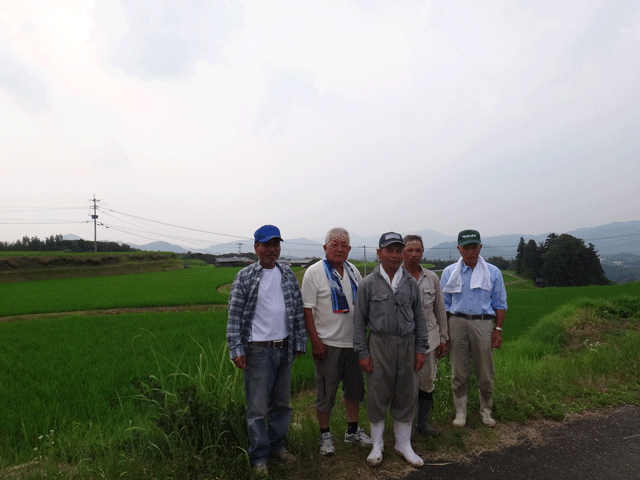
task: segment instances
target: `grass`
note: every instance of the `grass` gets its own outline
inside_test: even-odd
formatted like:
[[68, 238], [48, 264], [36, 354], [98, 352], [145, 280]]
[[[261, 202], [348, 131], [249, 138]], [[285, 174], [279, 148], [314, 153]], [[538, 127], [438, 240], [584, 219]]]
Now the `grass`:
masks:
[[[226, 311], [162, 313], [126, 313], [115, 315], [74, 315], [0, 323], [0, 477], [15, 478], [248, 478], [242, 373], [231, 365], [225, 345]], [[610, 286], [538, 289], [506, 273], [509, 304], [502, 348], [495, 353], [496, 375], [495, 415], [500, 422], [527, 422], [533, 418], [561, 419], [569, 412], [623, 403], [639, 403], [640, 331], [640, 283]], [[91, 279], [13, 284], [0, 285], [0, 306], [3, 316], [14, 300], [25, 314], [35, 313], [46, 303], [50, 312], [83, 304], [82, 310], [92, 310], [105, 303], [116, 309], [129, 305], [188, 304], [196, 298], [215, 299], [217, 286], [229, 284], [238, 269], [193, 268], [181, 271], [113, 277]], [[289, 436], [290, 448], [301, 460], [295, 466], [272, 465], [273, 478], [396, 478], [409, 471], [396, 454], [388, 454], [381, 469], [371, 470], [366, 463], [367, 450], [344, 444], [341, 435], [346, 425], [345, 411], [338, 401], [331, 420], [338, 456], [323, 458], [317, 452], [318, 431], [313, 403], [314, 364], [309, 354], [293, 362], [294, 414]], [[442, 434], [435, 439], [416, 438], [413, 446], [425, 459], [460, 458], [478, 446], [497, 443], [497, 430], [484, 429], [478, 418], [477, 386], [470, 391], [468, 429], [456, 432], [450, 426], [453, 410], [450, 393], [450, 368], [447, 356], [440, 362], [432, 421]], [[360, 422], [368, 430], [365, 407], [361, 405]], [[389, 422], [385, 442], [393, 442], [392, 428]], [[91, 292], [82, 302], [74, 297]], [[11, 467], [18, 476], [9, 477]]]
[[119, 308], [154, 307], [183, 305], [226, 304], [229, 296], [217, 291], [217, 287], [231, 282], [240, 268], [229, 267], [221, 268], [207, 267], [161, 272], [156, 272], [127, 275], [21, 282], [0, 284], [0, 317], [6, 316]]

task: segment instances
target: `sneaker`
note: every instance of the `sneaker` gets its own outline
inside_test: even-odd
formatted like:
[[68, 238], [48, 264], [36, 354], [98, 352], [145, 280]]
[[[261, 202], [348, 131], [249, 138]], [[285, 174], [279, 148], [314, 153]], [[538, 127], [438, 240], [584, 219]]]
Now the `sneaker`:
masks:
[[276, 454], [274, 455], [276, 459], [283, 463], [294, 463], [297, 461], [296, 457], [292, 454], [285, 448]]
[[268, 468], [266, 463], [258, 463], [253, 466], [253, 467], [257, 475], [267, 477], [269, 474]]
[[321, 455], [327, 456], [335, 454], [334, 437], [330, 432], [325, 432], [320, 435], [319, 440], [319, 451]]
[[372, 445], [372, 441], [370, 437], [363, 431], [359, 426], [355, 433], [350, 434], [346, 431], [344, 439], [346, 442], [363, 446], [367, 446]]

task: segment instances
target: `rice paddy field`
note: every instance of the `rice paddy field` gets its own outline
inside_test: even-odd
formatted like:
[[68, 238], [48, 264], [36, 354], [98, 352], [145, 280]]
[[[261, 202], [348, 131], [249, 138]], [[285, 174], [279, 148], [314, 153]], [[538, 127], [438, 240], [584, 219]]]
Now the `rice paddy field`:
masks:
[[[230, 364], [225, 343], [227, 295], [221, 287], [230, 284], [239, 269], [207, 267], [119, 276], [76, 278], [0, 284], [0, 478], [247, 478], [250, 474], [245, 456], [244, 401], [241, 372]], [[506, 272], [509, 307], [505, 324], [503, 348], [496, 352], [496, 383], [495, 414], [500, 421], [526, 422], [530, 418], [561, 419], [567, 412], [623, 403], [639, 403], [640, 331], [640, 283], [605, 286], [540, 289]], [[313, 363], [309, 354], [293, 362], [294, 418], [290, 432], [291, 450], [301, 459], [298, 467], [274, 466], [273, 478], [348, 478], [366, 459], [364, 449], [336, 464], [322, 465], [316, 450], [317, 427], [313, 405]], [[447, 428], [453, 413], [449, 392], [448, 358], [441, 360], [433, 422], [445, 432], [436, 440], [427, 440], [415, 447], [424, 455], [464, 450], [465, 438]], [[339, 433], [344, 427], [344, 409], [336, 407], [331, 428]], [[375, 478], [391, 478], [395, 463], [389, 460]], [[368, 426], [364, 405], [361, 411], [361, 424]], [[470, 401], [470, 418], [477, 405]]]

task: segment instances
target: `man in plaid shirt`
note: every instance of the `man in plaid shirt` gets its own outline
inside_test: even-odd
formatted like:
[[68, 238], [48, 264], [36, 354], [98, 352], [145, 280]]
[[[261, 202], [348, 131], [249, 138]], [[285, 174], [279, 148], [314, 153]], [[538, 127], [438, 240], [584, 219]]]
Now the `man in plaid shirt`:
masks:
[[247, 422], [250, 445], [248, 453], [251, 464], [260, 473], [268, 474], [267, 462], [271, 456], [283, 462], [292, 462], [296, 459], [286, 448], [285, 442], [292, 411], [290, 404], [291, 382], [291, 368], [294, 357], [304, 354], [307, 340], [302, 297], [297, 280], [288, 266], [277, 263], [281, 251], [280, 244], [282, 240], [279, 229], [271, 225], [263, 225], [254, 234], [254, 248], [259, 261], [241, 270], [234, 280], [230, 294], [228, 315], [227, 340], [231, 359], [235, 366], [244, 370], [244, 382], [247, 405]]

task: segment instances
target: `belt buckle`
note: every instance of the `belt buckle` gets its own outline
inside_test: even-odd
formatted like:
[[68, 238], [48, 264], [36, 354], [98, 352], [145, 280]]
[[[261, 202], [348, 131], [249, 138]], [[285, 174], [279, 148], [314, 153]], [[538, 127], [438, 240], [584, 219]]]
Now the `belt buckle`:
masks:
[[280, 340], [272, 341], [272, 348], [275, 349], [282, 349], [284, 345], [284, 339]]

